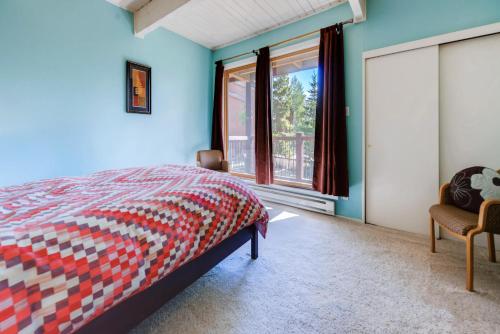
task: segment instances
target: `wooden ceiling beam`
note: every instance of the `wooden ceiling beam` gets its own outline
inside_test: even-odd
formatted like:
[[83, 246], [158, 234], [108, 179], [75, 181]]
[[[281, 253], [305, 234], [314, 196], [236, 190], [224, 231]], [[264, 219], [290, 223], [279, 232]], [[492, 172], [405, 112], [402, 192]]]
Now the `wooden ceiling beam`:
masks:
[[349, 0], [349, 3], [351, 7], [353, 14], [354, 23], [356, 23], [361, 22], [366, 20], [366, 0]]
[[147, 34], [158, 28], [161, 24], [162, 19], [174, 11], [188, 3], [191, 0], [153, 0], [134, 13], [134, 32], [136, 37], [143, 38]]

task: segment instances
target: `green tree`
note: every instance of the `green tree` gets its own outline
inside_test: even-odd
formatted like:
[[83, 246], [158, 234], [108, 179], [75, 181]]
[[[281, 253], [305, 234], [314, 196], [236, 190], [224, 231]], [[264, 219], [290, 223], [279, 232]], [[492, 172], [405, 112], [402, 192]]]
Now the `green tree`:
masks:
[[284, 135], [292, 131], [293, 122], [290, 122], [290, 117], [292, 106], [292, 92], [288, 75], [281, 75], [273, 77], [273, 87], [272, 110], [272, 126], [273, 134], [278, 135]]
[[310, 85], [310, 89], [308, 91], [308, 95], [305, 101], [304, 106], [304, 112], [302, 116], [301, 114], [300, 121], [300, 125], [298, 126], [299, 130], [303, 132], [308, 135], [314, 134], [315, 123], [316, 113], [316, 104], [318, 94], [318, 90], [317, 73], [313, 72], [311, 79]]
[[[313, 72], [307, 97], [302, 84], [296, 76], [291, 77], [287, 74], [274, 76], [273, 81], [272, 116], [272, 131], [274, 136], [293, 136], [297, 132], [302, 132], [306, 135], [313, 135], [315, 122], [317, 91], [317, 73]], [[273, 146], [275, 151], [274, 154], [278, 156], [284, 154], [287, 149], [287, 142], [283, 141], [276, 141]], [[304, 146], [304, 153], [309, 156], [312, 156], [312, 142], [306, 142]]]
[[301, 82], [294, 75], [290, 83], [291, 95], [291, 106], [289, 118], [289, 122], [293, 125], [295, 132], [300, 131], [299, 127], [300, 123], [305, 111], [304, 105], [304, 101], [306, 97], [304, 93], [304, 89]]

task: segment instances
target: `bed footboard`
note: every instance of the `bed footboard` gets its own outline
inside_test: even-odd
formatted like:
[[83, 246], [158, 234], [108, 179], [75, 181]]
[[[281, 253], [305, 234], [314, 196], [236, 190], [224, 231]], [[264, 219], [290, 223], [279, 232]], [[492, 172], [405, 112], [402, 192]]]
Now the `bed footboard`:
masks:
[[251, 240], [251, 259], [257, 259], [258, 255], [258, 231], [255, 225], [253, 225], [245, 228], [194, 260], [185, 264], [147, 289], [133, 296], [112, 308], [78, 330], [77, 333], [82, 334], [105, 333], [110, 334], [127, 332], [158, 309], [169, 300], [203, 275], [249, 240]]

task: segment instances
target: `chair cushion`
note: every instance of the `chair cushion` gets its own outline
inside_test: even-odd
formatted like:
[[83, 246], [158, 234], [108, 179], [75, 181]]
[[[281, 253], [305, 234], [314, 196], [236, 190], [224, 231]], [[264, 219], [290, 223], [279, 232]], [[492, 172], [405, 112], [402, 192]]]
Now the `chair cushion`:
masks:
[[432, 218], [438, 223], [443, 226], [456, 233], [465, 236], [469, 231], [477, 226], [478, 222], [478, 214], [472, 213], [468, 211], [463, 210], [452, 205], [441, 205], [437, 204], [432, 206], [429, 210]]
[[223, 159], [222, 152], [217, 150], [204, 150], [198, 152], [199, 154], [199, 158], [200, 166], [207, 169], [216, 170], [222, 170], [222, 161]]
[[450, 193], [453, 204], [458, 207], [474, 213], [479, 213], [480, 206], [485, 199], [496, 198], [500, 197], [500, 174], [489, 168], [476, 166], [465, 169], [456, 174], [451, 181], [450, 186]]

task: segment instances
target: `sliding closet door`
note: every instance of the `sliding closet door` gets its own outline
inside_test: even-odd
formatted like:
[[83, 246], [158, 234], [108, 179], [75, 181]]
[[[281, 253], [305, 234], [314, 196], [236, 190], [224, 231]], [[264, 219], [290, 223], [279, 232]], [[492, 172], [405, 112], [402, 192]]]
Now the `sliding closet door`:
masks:
[[500, 34], [488, 36], [442, 45], [440, 51], [440, 120], [441, 182], [448, 182], [456, 172], [464, 168], [477, 165], [487, 166], [496, 170], [500, 168]]
[[365, 204], [367, 223], [428, 235], [428, 208], [438, 201], [439, 177], [439, 117], [438, 113], [439, 101], [439, 50], [437, 46], [425, 48], [367, 59], [365, 64], [366, 142], [366, 193]]
[[[487, 166], [496, 170], [500, 169], [500, 34], [488, 36], [446, 44], [440, 47], [440, 176], [441, 182], [448, 182], [457, 171], [475, 165]], [[484, 235], [480, 235], [476, 243], [485, 246], [486, 242]], [[500, 237], [496, 235], [496, 241], [500, 243]]]

